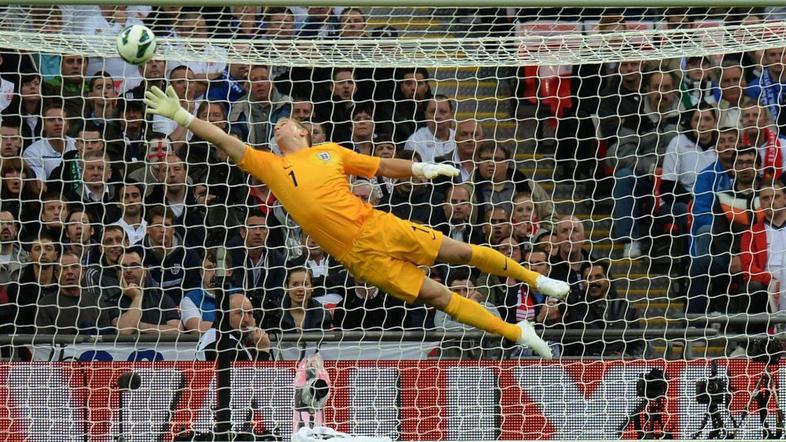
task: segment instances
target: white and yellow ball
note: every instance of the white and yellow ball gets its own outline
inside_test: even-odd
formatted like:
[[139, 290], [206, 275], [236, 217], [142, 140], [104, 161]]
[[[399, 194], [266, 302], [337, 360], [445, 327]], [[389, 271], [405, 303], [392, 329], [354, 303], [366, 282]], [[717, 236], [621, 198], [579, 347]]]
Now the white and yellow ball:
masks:
[[143, 64], [154, 56], [156, 48], [156, 38], [153, 32], [148, 28], [142, 25], [132, 25], [125, 28], [117, 37], [117, 51], [120, 57], [128, 63], [136, 65]]

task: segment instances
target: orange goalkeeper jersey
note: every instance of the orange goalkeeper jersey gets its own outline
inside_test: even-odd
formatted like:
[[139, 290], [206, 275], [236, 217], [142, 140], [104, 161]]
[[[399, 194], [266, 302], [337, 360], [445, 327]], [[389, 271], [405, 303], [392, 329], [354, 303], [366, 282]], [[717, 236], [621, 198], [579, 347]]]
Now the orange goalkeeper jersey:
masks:
[[328, 253], [339, 259], [352, 248], [353, 242], [374, 210], [371, 205], [361, 200], [351, 193], [347, 175], [373, 177], [379, 168], [380, 158], [359, 154], [333, 143], [323, 143], [285, 156], [281, 156], [247, 147], [243, 157], [238, 166], [265, 183], [288, 212], [294, 221]]

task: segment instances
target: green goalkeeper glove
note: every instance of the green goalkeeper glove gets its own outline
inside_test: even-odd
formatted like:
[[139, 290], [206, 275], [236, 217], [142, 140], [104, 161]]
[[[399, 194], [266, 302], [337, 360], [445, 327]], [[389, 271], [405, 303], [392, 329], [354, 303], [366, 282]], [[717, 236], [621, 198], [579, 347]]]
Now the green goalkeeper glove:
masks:
[[144, 103], [147, 105], [146, 113], [158, 115], [168, 118], [174, 121], [179, 125], [183, 127], [188, 128], [195, 117], [191, 114], [180, 105], [180, 100], [172, 86], [167, 87], [166, 94], [154, 85], [150, 90], [145, 93]]
[[438, 176], [454, 177], [460, 175], [460, 170], [450, 165], [442, 164], [423, 163], [417, 162], [413, 162], [411, 170], [413, 175], [421, 178], [432, 179]]

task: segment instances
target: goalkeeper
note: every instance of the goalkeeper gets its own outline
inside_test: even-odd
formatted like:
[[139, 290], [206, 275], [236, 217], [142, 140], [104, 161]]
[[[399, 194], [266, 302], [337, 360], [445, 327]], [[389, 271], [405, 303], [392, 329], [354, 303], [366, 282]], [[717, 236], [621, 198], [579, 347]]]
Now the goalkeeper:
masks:
[[563, 299], [570, 289], [567, 283], [551, 279], [530, 270], [490, 248], [464, 243], [443, 236], [441, 232], [398, 218], [391, 214], [376, 210], [350, 192], [347, 176], [405, 178], [413, 176], [430, 179], [440, 176], [456, 176], [460, 171], [449, 165], [412, 162], [400, 159], [384, 159], [359, 154], [333, 143], [326, 143], [311, 147], [311, 134], [299, 123], [289, 118], [281, 119], [274, 128], [274, 138], [283, 156], [253, 149], [210, 123], [196, 118], [181, 107], [179, 98], [171, 87], [165, 92], [153, 86], [145, 95], [147, 112], [169, 118], [225, 152], [240, 168], [266, 183], [297, 224], [327, 252], [336, 258], [355, 276], [408, 303], [417, 299], [450, 315], [457, 321], [504, 337], [512, 341], [529, 347], [544, 358], [552, 357], [548, 345], [536, 334], [532, 325], [525, 320], [513, 325], [493, 315], [476, 302], [452, 292], [446, 287], [426, 277], [417, 266], [432, 266], [436, 261], [456, 265], [469, 264], [485, 272], [525, 282], [541, 294]]

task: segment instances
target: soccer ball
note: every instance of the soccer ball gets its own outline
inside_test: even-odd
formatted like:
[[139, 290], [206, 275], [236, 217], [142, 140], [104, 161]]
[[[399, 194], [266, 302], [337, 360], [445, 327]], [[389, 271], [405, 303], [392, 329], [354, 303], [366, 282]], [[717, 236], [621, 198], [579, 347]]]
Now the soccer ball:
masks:
[[116, 46], [117, 44], [117, 51], [121, 58], [128, 63], [136, 65], [143, 64], [155, 55], [156, 43], [156, 37], [150, 29], [142, 25], [132, 25], [125, 28], [117, 37]]

